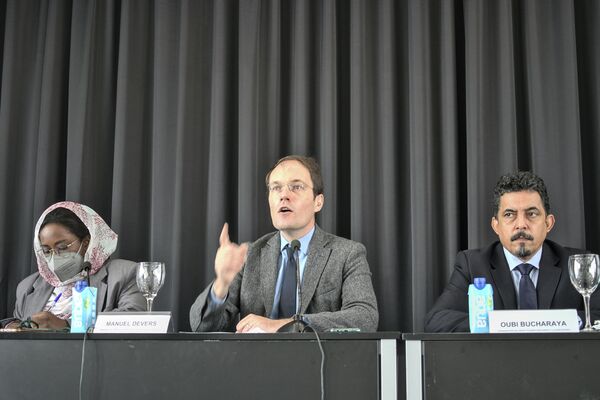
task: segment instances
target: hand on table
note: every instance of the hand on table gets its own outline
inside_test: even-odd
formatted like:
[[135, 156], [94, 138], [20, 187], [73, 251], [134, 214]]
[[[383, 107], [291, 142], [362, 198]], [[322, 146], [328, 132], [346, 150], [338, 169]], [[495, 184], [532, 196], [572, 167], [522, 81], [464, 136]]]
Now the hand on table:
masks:
[[43, 311], [32, 315], [31, 320], [37, 324], [38, 328], [47, 329], [54, 329], [58, 330], [63, 329], [68, 327], [67, 321], [59, 318], [55, 315], [47, 311]]
[[287, 323], [292, 321], [292, 318], [282, 319], [275, 320], [253, 314], [250, 314], [245, 317], [237, 324], [236, 329], [236, 333], [251, 333], [260, 330], [267, 333], [274, 333], [278, 331], [281, 327]]

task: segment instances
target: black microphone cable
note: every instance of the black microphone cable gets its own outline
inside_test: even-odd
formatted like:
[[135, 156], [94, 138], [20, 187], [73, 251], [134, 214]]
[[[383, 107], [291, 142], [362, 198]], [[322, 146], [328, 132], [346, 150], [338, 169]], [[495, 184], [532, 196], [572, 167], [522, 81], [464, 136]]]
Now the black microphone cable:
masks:
[[80, 368], [79, 389], [79, 400], [82, 400], [82, 390], [83, 374], [84, 370], [85, 354], [85, 349], [86, 339], [93, 328], [91, 327], [84, 332], [84, 334], [82, 347], [81, 364]]
[[324, 383], [324, 371], [325, 355], [320, 338], [316, 330], [300, 317], [302, 298], [302, 288], [300, 274], [300, 267], [299, 252], [301, 245], [300, 241], [296, 239], [291, 242], [290, 245], [293, 250], [293, 255], [296, 265], [297, 293], [299, 301], [297, 302], [295, 319], [305, 325], [303, 331], [306, 332], [306, 328], [308, 328], [315, 334], [321, 355], [320, 378], [321, 400], [324, 400], [325, 396]]
[[[92, 331], [93, 327], [89, 327], [84, 333], [82, 348], [81, 364], [80, 368], [79, 391], [79, 400], [82, 400], [82, 387], [84, 367], [85, 357], [85, 346], [88, 333]], [[90, 287], [90, 275], [91, 263], [87, 260], [83, 265], [83, 270], [86, 271], [87, 286]]]
[[316, 329], [314, 329], [311, 325], [307, 324], [305, 329], [309, 329], [315, 334], [321, 355], [320, 374], [320, 384], [321, 396], [321, 400], [325, 400], [324, 378], [325, 353], [322, 345], [321, 340]]

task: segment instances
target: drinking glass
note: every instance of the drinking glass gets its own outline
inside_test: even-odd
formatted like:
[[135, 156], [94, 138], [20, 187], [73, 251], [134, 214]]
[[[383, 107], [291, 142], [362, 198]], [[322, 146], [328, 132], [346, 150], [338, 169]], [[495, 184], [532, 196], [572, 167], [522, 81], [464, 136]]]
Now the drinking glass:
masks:
[[148, 312], [152, 311], [153, 300], [164, 283], [165, 275], [165, 264], [162, 262], [141, 262], [137, 264], [137, 270], [136, 279], [137, 285], [140, 291], [146, 299], [147, 303], [147, 310]]
[[570, 256], [568, 262], [569, 275], [572, 284], [575, 288], [584, 298], [584, 303], [586, 319], [585, 326], [582, 331], [592, 331], [590, 320], [590, 299], [591, 295], [596, 289], [599, 283], [600, 275], [599, 256], [596, 254], [579, 254]]

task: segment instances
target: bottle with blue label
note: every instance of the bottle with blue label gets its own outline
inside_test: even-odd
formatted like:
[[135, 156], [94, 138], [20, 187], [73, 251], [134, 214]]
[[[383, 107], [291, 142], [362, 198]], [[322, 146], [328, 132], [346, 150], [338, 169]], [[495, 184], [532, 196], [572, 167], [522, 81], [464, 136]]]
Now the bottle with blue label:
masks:
[[486, 279], [482, 277], [474, 277], [474, 283], [469, 286], [468, 294], [469, 300], [469, 311], [470, 333], [489, 333], [489, 311], [493, 311], [493, 290], [490, 284], [486, 284]]
[[72, 295], [71, 333], [84, 333], [91, 327], [95, 326], [96, 316], [96, 308], [97, 288], [93, 287], [88, 287], [88, 283], [84, 280], [76, 282]]

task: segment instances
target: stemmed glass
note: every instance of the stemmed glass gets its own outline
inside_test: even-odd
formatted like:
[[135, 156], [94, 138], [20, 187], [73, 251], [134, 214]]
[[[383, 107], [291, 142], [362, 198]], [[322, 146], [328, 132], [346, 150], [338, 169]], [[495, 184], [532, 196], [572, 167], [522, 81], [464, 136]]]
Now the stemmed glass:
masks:
[[599, 256], [596, 254], [580, 254], [570, 256], [568, 262], [569, 275], [571, 282], [577, 291], [583, 296], [585, 309], [586, 321], [583, 331], [592, 331], [590, 320], [590, 299], [591, 295], [596, 289], [599, 283], [600, 275]]
[[147, 310], [148, 312], [152, 311], [153, 300], [164, 283], [165, 275], [165, 264], [162, 262], [141, 262], [137, 264], [137, 270], [136, 279], [137, 285], [140, 291], [146, 299], [147, 303]]

